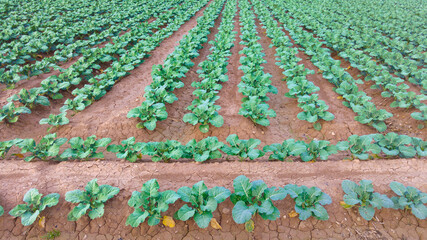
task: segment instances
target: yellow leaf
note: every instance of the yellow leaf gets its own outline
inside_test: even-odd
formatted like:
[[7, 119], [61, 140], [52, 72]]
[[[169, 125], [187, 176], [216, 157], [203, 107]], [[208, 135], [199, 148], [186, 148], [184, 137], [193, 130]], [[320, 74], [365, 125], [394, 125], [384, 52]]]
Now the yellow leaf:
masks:
[[175, 222], [173, 218], [169, 216], [164, 216], [163, 219], [162, 224], [163, 222], [163, 226], [164, 225], [171, 228], [175, 227]]
[[348, 69], [353, 68], [350, 66], [348, 67], [346, 68]]
[[291, 210], [293, 211], [289, 212], [288, 216], [289, 214], [289, 217], [293, 218], [298, 216], [299, 215], [295, 210]]
[[252, 232], [254, 229], [254, 223], [252, 219], [251, 219], [245, 223], [245, 230], [248, 232]]
[[348, 209], [353, 207], [353, 205], [349, 205], [344, 202], [345, 201], [340, 201], [340, 205], [344, 208]]
[[45, 224], [46, 220], [44, 216], [42, 217], [41, 217], [38, 223], [41, 228], [45, 228]]
[[19, 158], [24, 158], [24, 155], [19, 153], [20, 154], [11, 154]]
[[336, 98], [342, 100], [344, 98], [341, 96], [339, 96]]
[[212, 218], [210, 222], [211, 227], [218, 230], [221, 230], [222, 228], [215, 218]]

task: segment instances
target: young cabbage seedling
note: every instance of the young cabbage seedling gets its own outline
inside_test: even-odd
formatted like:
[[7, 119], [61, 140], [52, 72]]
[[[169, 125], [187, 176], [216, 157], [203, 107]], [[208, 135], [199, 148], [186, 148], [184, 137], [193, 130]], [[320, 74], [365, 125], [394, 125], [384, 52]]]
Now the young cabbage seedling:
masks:
[[39, 124], [43, 125], [44, 124], [49, 124], [51, 127], [48, 128], [47, 131], [48, 132], [54, 127], [58, 128], [59, 126], [68, 124], [69, 123], [69, 119], [66, 117], [67, 113], [65, 112], [63, 112], [57, 115], [53, 114], [50, 114], [48, 118], [44, 118], [39, 121]]
[[415, 148], [417, 152], [418, 156], [422, 157], [426, 157], [427, 155], [427, 141], [421, 140], [423, 139], [413, 137], [412, 140], [412, 144]]
[[14, 217], [21, 217], [21, 221], [22, 225], [27, 226], [33, 224], [36, 219], [39, 218], [40, 213], [47, 207], [51, 207], [58, 204], [60, 195], [57, 193], [53, 193], [49, 194], [42, 198], [43, 194], [40, 194], [37, 189], [33, 188], [28, 191], [24, 196], [23, 200], [27, 204], [19, 204], [8, 213]]
[[406, 135], [398, 135], [397, 133], [391, 132], [385, 135], [379, 134], [374, 135], [374, 139], [376, 143], [386, 155], [392, 156], [396, 156], [397, 155], [404, 158], [408, 158], [413, 157], [415, 156], [417, 151], [415, 150], [414, 146], [410, 145], [412, 144], [412, 138]]
[[8, 100], [9, 102], [14, 101], [18, 101], [24, 105], [26, 107], [30, 108], [30, 109], [34, 107], [34, 104], [39, 104], [44, 106], [48, 106], [51, 104], [50, 103], [47, 97], [43, 96], [40, 95], [43, 89], [39, 88], [33, 88], [28, 90], [26, 89], [21, 89], [21, 91], [17, 94], [12, 95]]
[[391, 199], [394, 204], [394, 209], [403, 209], [408, 210], [410, 209], [412, 214], [416, 217], [420, 219], [427, 219], [427, 207], [423, 204], [427, 204], [427, 193], [424, 193], [414, 187], [408, 186], [407, 187], [402, 184], [394, 181], [390, 183], [390, 188], [400, 197], [392, 197]]
[[307, 151], [307, 146], [305, 142], [300, 141], [296, 141], [293, 139], [287, 139], [289, 140], [284, 140], [282, 144], [276, 143], [270, 145], [266, 145], [263, 149], [264, 152], [271, 152], [273, 153], [269, 156], [269, 160], [273, 159], [283, 161], [290, 156], [300, 156], [303, 152]]
[[331, 197], [327, 194], [321, 191], [321, 189], [314, 187], [309, 188], [305, 186], [299, 186], [292, 184], [287, 184], [284, 188], [287, 193], [295, 200], [295, 210], [299, 215], [299, 220], [305, 220], [312, 216], [320, 220], [328, 220], [329, 216], [326, 210], [322, 205], [327, 205], [332, 203]]
[[248, 232], [252, 232], [254, 229], [254, 224], [252, 217], [257, 213], [264, 219], [273, 221], [280, 217], [280, 211], [274, 206], [272, 201], [281, 200], [287, 196], [287, 192], [282, 188], [272, 187], [270, 188], [261, 180], [251, 182], [246, 176], [240, 175], [233, 181], [234, 193], [229, 197], [234, 205], [232, 212], [232, 216], [235, 222], [239, 224], [245, 224], [245, 228]]
[[96, 140], [96, 136], [92, 135], [85, 140], [79, 137], [76, 137], [69, 140], [69, 143], [71, 147], [67, 149], [61, 154], [61, 158], [66, 159], [70, 158], [73, 159], [85, 159], [96, 158], [100, 159], [101, 158], [105, 158], [103, 152], [97, 152], [97, 149], [101, 147], [105, 147], [111, 142], [111, 138], [104, 138]]
[[348, 146], [345, 143], [341, 142], [336, 145], [331, 145], [329, 141], [323, 140], [314, 140], [307, 144], [307, 151], [302, 152], [301, 155], [301, 159], [306, 162], [312, 160], [314, 161], [319, 158], [322, 160], [327, 160], [330, 155], [335, 154], [339, 151], [338, 150], [342, 151], [347, 150]]
[[187, 144], [185, 148], [185, 158], [193, 158], [197, 162], [203, 162], [210, 159], [214, 159], [221, 158], [221, 154], [219, 150], [220, 149], [224, 146], [224, 143], [218, 141], [217, 137], [208, 137], [198, 142], [194, 139], [190, 140]]
[[365, 135], [361, 136], [355, 135], [353, 135], [349, 137], [347, 142], [343, 142], [342, 144], [347, 144], [351, 153], [354, 159], [354, 157], [355, 157], [361, 160], [365, 160], [369, 158], [369, 156], [370, 156], [368, 152], [372, 152], [374, 154], [378, 154], [382, 151], [381, 150], [378, 145], [374, 144], [373, 141], [373, 137], [370, 135]]
[[135, 162], [138, 158], [141, 158], [141, 154], [140, 152], [143, 148], [144, 147], [144, 143], [140, 143], [140, 142], [135, 143], [135, 137], [131, 137], [127, 139], [122, 141], [122, 145], [118, 145], [112, 144], [107, 147], [107, 151], [115, 153], [117, 153], [116, 155], [118, 158], [125, 159], [131, 162]]
[[233, 134], [228, 136], [226, 140], [230, 145], [231, 146], [224, 145], [221, 150], [228, 155], [239, 156], [239, 157], [241, 161], [248, 158], [251, 160], [264, 156], [265, 154], [264, 152], [255, 148], [262, 142], [258, 139], [240, 140], [236, 134]]
[[13, 146], [22, 141], [22, 139], [13, 139], [8, 141], [0, 142], [0, 158], [5, 158], [6, 155]]
[[146, 155], [152, 156], [151, 160], [154, 162], [165, 161], [163, 162], [168, 162], [172, 159], [176, 159], [175, 160], [179, 159], [183, 156], [184, 152], [183, 147], [180, 142], [173, 140], [167, 140], [164, 142], [150, 142], [146, 143], [141, 151], [141, 154]]
[[342, 183], [342, 188], [345, 193], [343, 201], [341, 204], [344, 208], [350, 208], [354, 206], [359, 205], [358, 209], [360, 214], [364, 219], [368, 221], [372, 219], [375, 213], [375, 208], [379, 209], [383, 208], [392, 208], [394, 205], [392, 200], [391, 200], [385, 195], [374, 192], [372, 181], [368, 180], [361, 180], [358, 186], [355, 182], [348, 180], [344, 180]]
[[178, 220], [186, 221], [192, 217], [194, 217], [194, 220], [200, 228], [207, 228], [213, 217], [212, 211], [213, 213], [217, 208], [218, 204], [226, 200], [231, 194], [229, 190], [223, 187], [219, 187], [217, 186], [210, 189], [209, 190], [202, 180], [190, 188], [185, 186], [180, 188], [177, 192], [182, 200], [191, 204], [192, 206], [184, 205], [175, 213], [174, 217]]
[[139, 118], [144, 122], [141, 122], [137, 124], [137, 128], [144, 128], [144, 127], [151, 131], [155, 129], [156, 127], [156, 122], [164, 120], [168, 117], [168, 113], [166, 112], [166, 108], [164, 103], [154, 103], [154, 101], [150, 100], [146, 100], [139, 106], [135, 108], [130, 110], [127, 115], [128, 118]]
[[[180, 197], [175, 191], [170, 190], [159, 192], [159, 184], [156, 179], [151, 179], [142, 185], [141, 192], [135, 191], [133, 192], [131, 197], [128, 202], [128, 206], [135, 208], [134, 212], [127, 218], [126, 225], [129, 225], [133, 227], [138, 227], [142, 223], [148, 218], [147, 222], [149, 226], [153, 226], [159, 224], [162, 218], [162, 212], [166, 212], [169, 208], [169, 204], [175, 203]], [[174, 225], [173, 223], [171, 227]]]
[[12, 102], [7, 103], [9, 104], [4, 105], [2, 109], [0, 109], [0, 122], [1, 122], [5, 119], [6, 119], [8, 123], [14, 123], [18, 121], [20, 115], [25, 113], [30, 115], [31, 111], [29, 108], [25, 107], [16, 107], [14, 103]]
[[82, 217], [89, 210], [88, 216], [91, 219], [99, 218], [103, 216], [104, 212], [104, 203], [108, 200], [112, 198], [119, 193], [119, 188], [108, 185], [104, 185], [98, 186], [97, 179], [93, 179], [85, 186], [85, 191], [77, 190], [67, 192], [65, 196], [65, 200], [72, 203], [78, 203], [78, 205], [72, 209], [68, 215], [67, 219], [70, 221], [76, 221]]
[[49, 134], [43, 137], [38, 144], [32, 139], [24, 139], [16, 144], [21, 148], [21, 153], [23, 154], [29, 152], [33, 154], [31, 156], [25, 157], [25, 161], [30, 161], [36, 158], [43, 160], [45, 160], [49, 157], [55, 157], [58, 155], [60, 148], [67, 140], [67, 138], [60, 138], [56, 139], [56, 133], [52, 133], [54, 134]]

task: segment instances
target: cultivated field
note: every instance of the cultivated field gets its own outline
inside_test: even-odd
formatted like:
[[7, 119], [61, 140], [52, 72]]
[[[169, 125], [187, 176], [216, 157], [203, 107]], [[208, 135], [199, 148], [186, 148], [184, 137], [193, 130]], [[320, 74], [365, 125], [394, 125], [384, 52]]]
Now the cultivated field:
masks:
[[[4, 1], [0, 3], [0, 137], [0, 207], [0, 239], [37, 239], [43, 236], [59, 239], [213, 239], [390, 239], [394, 238], [417, 239], [427, 238], [427, 178], [427, 105], [427, 52], [427, 10], [425, 1], [388, 0], [381, 2], [358, 0], [345, 1], [337, 0], [185, 0], [77, 1], [53, 0], [48, 2], [30, 1]], [[84, 198], [66, 192], [83, 188], [96, 177], [100, 185], [108, 184], [101, 202], [83, 205], [69, 213]], [[38, 210], [33, 207], [24, 213], [13, 208], [24, 199], [41, 203], [37, 194], [26, 194], [33, 187], [44, 195], [49, 195], [50, 203]], [[144, 211], [151, 207], [142, 203], [149, 196], [165, 203], [156, 210]], [[153, 178], [157, 179], [161, 191], [171, 190], [163, 197], [157, 197]], [[145, 182], [148, 195], [137, 199], [132, 191], [139, 191]], [[348, 180], [358, 183], [361, 179], [371, 180], [376, 193], [363, 181], [360, 189]], [[96, 196], [98, 188], [94, 185], [90, 189]], [[212, 190], [208, 190], [197, 182], [202, 181]], [[252, 183], [238, 175], [246, 175]]]

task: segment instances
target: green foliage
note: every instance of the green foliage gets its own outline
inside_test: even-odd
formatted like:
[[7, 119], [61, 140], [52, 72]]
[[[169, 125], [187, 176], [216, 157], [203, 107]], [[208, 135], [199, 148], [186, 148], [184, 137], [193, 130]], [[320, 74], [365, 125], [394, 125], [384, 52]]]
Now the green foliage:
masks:
[[339, 151], [338, 150], [342, 151], [347, 150], [347, 144], [341, 142], [336, 145], [332, 145], [329, 141], [323, 140], [314, 140], [305, 146], [307, 146], [307, 151], [302, 152], [301, 154], [301, 158], [304, 162], [313, 160], [314, 161], [319, 158], [322, 160], [327, 160], [330, 155], [335, 154]]
[[245, 224], [246, 231], [251, 231], [254, 229], [249, 228], [253, 223], [252, 217], [257, 213], [264, 219], [273, 221], [280, 217], [280, 211], [274, 206], [272, 201], [281, 200], [287, 196], [287, 192], [283, 188], [269, 187], [261, 180], [251, 182], [246, 176], [242, 175], [233, 180], [234, 193], [229, 197], [234, 205], [232, 212], [233, 220], [239, 224]]
[[41, 88], [33, 88], [28, 90], [26, 89], [21, 89], [19, 93], [17, 94], [12, 95], [8, 100], [10, 102], [14, 101], [18, 101], [24, 105], [25, 107], [32, 108], [34, 107], [34, 104], [37, 104], [45, 106], [49, 106], [51, 104], [50, 103], [47, 97], [39, 95], [43, 92]]
[[386, 155], [393, 156], [397, 156], [401, 157], [406, 158], [414, 157], [417, 152], [412, 143], [412, 138], [406, 135], [399, 135], [393, 132], [391, 132], [384, 135], [378, 134], [374, 135], [375, 142], [381, 149]]
[[299, 215], [299, 220], [305, 220], [312, 216], [320, 220], [328, 220], [329, 216], [326, 210], [323, 206], [332, 203], [331, 197], [327, 194], [321, 191], [321, 189], [314, 187], [309, 188], [305, 186], [298, 186], [293, 184], [289, 184], [284, 187], [284, 189], [295, 201], [295, 210]]
[[4, 210], [2, 206], [0, 206], [0, 215], [1, 217], [4, 213]]
[[12, 102], [7, 103], [9, 104], [4, 105], [2, 109], [0, 109], [0, 122], [2, 122], [5, 118], [8, 123], [14, 123], [18, 121], [20, 115], [25, 113], [30, 115], [31, 111], [29, 108], [25, 107], [16, 107], [14, 103]]
[[108, 185], [103, 185], [99, 186], [96, 179], [92, 179], [86, 186], [84, 191], [79, 190], [75, 190], [67, 192], [65, 196], [65, 200], [72, 203], [78, 203], [78, 205], [72, 209], [68, 215], [67, 219], [70, 221], [76, 221], [82, 217], [89, 210], [88, 216], [91, 219], [102, 217], [104, 213], [104, 203], [108, 200], [112, 198], [119, 193], [119, 188]]
[[409, 186], [405, 186], [398, 182], [394, 181], [390, 183], [390, 188], [399, 196], [390, 198], [394, 204], [394, 209], [410, 209], [413, 215], [420, 219], [427, 219], [427, 208], [425, 205], [427, 202], [427, 193], [424, 193], [414, 187]]
[[21, 217], [21, 221], [22, 225], [27, 226], [33, 224], [35, 220], [39, 217], [39, 215], [46, 207], [50, 207], [54, 206], [58, 204], [60, 195], [56, 193], [49, 194], [43, 197], [42, 198], [43, 194], [40, 194], [38, 190], [32, 187], [24, 196], [23, 201], [27, 204], [20, 204], [13, 208], [9, 213], [12, 217]]
[[126, 226], [129, 225], [133, 227], [138, 227], [142, 223], [148, 218], [148, 225], [151, 226], [157, 225], [160, 221], [162, 217], [162, 212], [166, 212], [169, 208], [169, 204], [172, 204], [181, 197], [172, 190], [168, 190], [163, 192], [159, 192], [159, 185], [156, 179], [152, 179], [144, 183], [141, 189], [141, 192], [135, 191], [133, 192], [131, 197], [128, 202], [128, 206], [135, 208], [134, 212], [128, 217], [126, 222]]
[[215, 101], [220, 97], [217, 96], [212, 98], [204, 100], [197, 99], [193, 100], [193, 104], [186, 109], [193, 111], [191, 113], [185, 114], [182, 121], [195, 125], [201, 123], [199, 127], [201, 132], [206, 133], [209, 131], [209, 123], [216, 127], [221, 127], [224, 123], [223, 117], [216, 112], [222, 107], [211, 103]]
[[5, 158], [10, 149], [11, 148], [18, 143], [22, 141], [22, 139], [13, 139], [8, 141], [0, 142], [0, 158]]
[[[361, 160], [365, 160], [369, 158], [369, 153], [367, 152], [371, 152], [374, 154], [378, 154], [382, 151], [381, 150], [378, 146], [379, 145], [374, 144], [373, 136], [371, 135], [365, 135], [361, 136], [355, 135], [353, 135], [348, 138], [348, 146], [350, 151], [353, 155], [355, 157]], [[347, 144], [345, 143], [343, 142], [343, 144]]]
[[42, 138], [38, 144], [32, 139], [24, 139], [16, 144], [18, 146], [21, 148], [21, 153], [25, 154], [25, 153], [29, 152], [33, 155], [25, 157], [25, 161], [30, 161], [36, 158], [43, 160], [45, 160], [49, 157], [55, 157], [58, 155], [60, 148], [67, 140], [67, 138], [60, 138], [56, 139], [56, 133], [46, 135]]
[[422, 157], [426, 157], [427, 155], [427, 141], [423, 141], [422, 139], [418, 138], [412, 138], [412, 144], [415, 148], [417, 152], [418, 156]]
[[57, 127], [68, 124], [69, 123], [69, 119], [66, 117], [67, 113], [65, 112], [63, 112], [57, 115], [53, 114], [50, 114], [48, 118], [44, 118], [39, 121], [39, 124], [48, 124], [53, 127], [48, 127], [48, 132], [54, 127]]
[[358, 205], [359, 214], [366, 220], [369, 221], [372, 219], [375, 213], [375, 208], [379, 209], [383, 208], [392, 208], [394, 205], [392, 200], [391, 200], [385, 195], [374, 192], [372, 181], [368, 180], [360, 180], [359, 185], [352, 181], [348, 180], [344, 180], [342, 183], [342, 188], [345, 193], [344, 198], [344, 203], [350, 207]]
[[64, 159], [84, 159], [86, 160], [92, 158], [104, 158], [103, 152], [97, 152], [97, 149], [101, 147], [105, 147], [111, 142], [111, 138], [103, 138], [97, 140], [95, 135], [93, 135], [84, 140], [79, 137], [75, 137], [69, 140], [68, 144], [72, 147], [67, 149], [62, 153], [60, 157]]
[[224, 145], [225, 144], [219, 141], [218, 141], [217, 137], [208, 137], [203, 139], [198, 142], [194, 139], [191, 140], [186, 144], [185, 149], [185, 153], [184, 157], [187, 158], [193, 158], [197, 162], [203, 162], [210, 159], [214, 159], [221, 158], [222, 156], [221, 152], [219, 151]]
[[251, 160], [264, 156], [265, 154], [264, 152], [255, 148], [262, 142], [258, 139], [240, 140], [236, 134], [233, 134], [228, 136], [226, 140], [230, 145], [231, 146], [224, 145], [221, 150], [228, 155], [237, 156], [239, 156], [241, 160], [249, 158]]
[[270, 145], [266, 145], [263, 149], [264, 152], [269, 153], [267, 152], [271, 152], [273, 153], [269, 156], [269, 160], [273, 159], [283, 161], [290, 156], [299, 156], [303, 153], [307, 151], [307, 144], [304, 142], [300, 141], [296, 141], [293, 139], [287, 139], [289, 140], [284, 140], [282, 144], [278, 143], [275, 143]]
[[116, 155], [118, 158], [125, 159], [131, 162], [135, 162], [138, 158], [142, 158], [141, 157], [140, 151], [144, 148], [144, 143], [138, 143], [140, 142], [135, 143], [135, 137], [131, 137], [127, 139], [122, 141], [121, 142], [122, 145], [118, 145], [112, 144], [107, 147], [107, 151], [115, 153], [117, 153]]
[[169, 114], [166, 112], [166, 108], [164, 103], [154, 103], [154, 101], [149, 100], [142, 102], [141, 106], [139, 106], [129, 111], [127, 115], [128, 118], [134, 118], [132, 117], [140, 118], [143, 122], [137, 124], [137, 128], [146, 128], [149, 130], [154, 130], [156, 127], [156, 122], [159, 121], [165, 120]]
[[173, 140], [167, 140], [163, 142], [149, 142], [145, 144], [141, 151], [141, 154], [146, 155], [152, 156], [151, 160], [154, 162], [165, 161], [163, 162], [168, 162], [172, 159], [176, 159], [175, 160], [179, 159], [183, 156], [184, 152], [184, 146], [182, 146], [180, 142]]
[[270, 123], [267, 117], [276, 117], [276, 113], [273, 109], [269, 109], [269, 105], [261, 101], [261, 99], [256, 96], [251, 96], [243, 99], [242, 107], [239, 111], [239, 115], [250, 118], [254, 123], [264, 126], [268, 126], [271, 124]]
[[226, 200], [231, 194], [229, 190], [223, 187], [214, 187], [209, 190], [202, 180], [190, 188], [185, 186], [180, 188], [177, 192], [179, 195], [182, 201], [190, 203], [191, 206], [184, 205], [175, 213], [174, 217], [178, 220], [186, 221], [192, 217], [196, 223], [200, 228], [207, 228], [213, 216], [212, 212], [214, 212], [217, 208], [218, 204]]

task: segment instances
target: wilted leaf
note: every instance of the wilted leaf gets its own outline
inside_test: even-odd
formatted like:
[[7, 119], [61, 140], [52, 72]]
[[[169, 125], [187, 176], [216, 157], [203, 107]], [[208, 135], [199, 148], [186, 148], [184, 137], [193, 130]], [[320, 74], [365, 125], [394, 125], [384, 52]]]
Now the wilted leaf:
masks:
[[168, 216], [164, 216], [163, 219], [162, 223], [164, 223], [162, 224], [168, 227], [173, 228], [174, 228], [176, 224], [175, 223], [174, 219], [172, 217]]
[[211, 227], [218, 230], [221, 230], [222, 228], [215, 218], [212, 218], [210, 222]]
[[294, 210], [292, 210], [292, 211], [288, 213], [289, 217], [294, 218], [294, 217], [298, 217], [299, 214]]
[[46, 220], [44, 215], [43, 217], [41, 217], [38, 223], [41, 228], [45, 228], [45, 224]]

